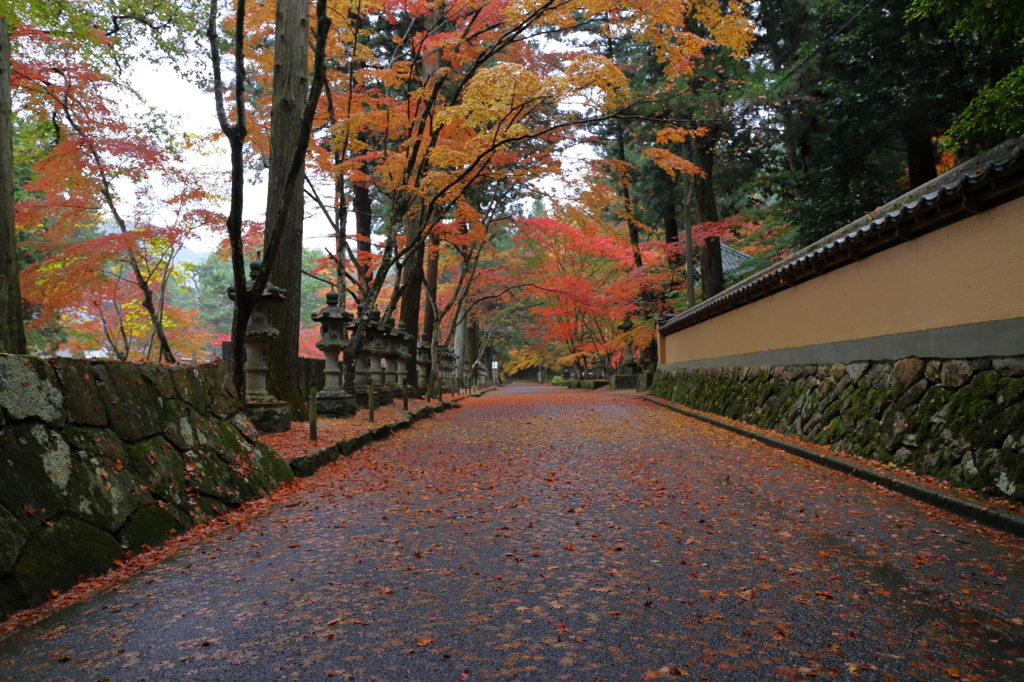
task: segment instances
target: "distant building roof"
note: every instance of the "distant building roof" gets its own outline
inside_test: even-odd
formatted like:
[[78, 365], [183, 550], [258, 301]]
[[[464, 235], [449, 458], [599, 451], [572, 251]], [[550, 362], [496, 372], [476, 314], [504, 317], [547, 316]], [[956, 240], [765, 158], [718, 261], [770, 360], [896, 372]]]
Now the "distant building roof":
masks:
[[[662, 334], [673, 333], [826, 273], [1024, 195], [1024, 138], [1016, 138], [984, 153], [899, 197], [776, 264], [750, 276], [708, 300], [669, 319], [658, 327]], [[723, 246], [723, 270], [725, 258]]]

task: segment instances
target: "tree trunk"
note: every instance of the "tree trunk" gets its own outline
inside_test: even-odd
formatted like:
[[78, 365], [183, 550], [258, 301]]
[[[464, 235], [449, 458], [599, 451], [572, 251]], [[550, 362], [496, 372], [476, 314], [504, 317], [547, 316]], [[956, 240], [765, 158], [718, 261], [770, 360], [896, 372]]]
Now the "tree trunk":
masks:
[[707, 237], [701, 251], [701, 273], [703, 297], [705, 301], [721, 292], [724, 285], [720, 241], [718, 237]]
[[907, 147], [907, 159], [909, 175], [910, 187], [915, 188], [937, 177], [933, 142], [925, 126], [918, 126], [904, 133], [904, 141]]
[[[433, 338], [433, 333], [435, 322], [435, 312], [430, 300], [436, 300], [438, 277], [438, 260], [439, 254], [435, 248], [429, 250], [427, 262], [424, 298], [424, 318], [423, 333], [426, 337], [425, 341], [430, 342]], [[432, 234], [429, 241], [432, 248], [437, 246], [438, 238]]]
[[630, 173], [625, 169], [626, 157], [624, 139], [625, 131], [621, 126], [618, 131], [617, 147], [620, 164], [619, 173], [619, 190], [624, 202], [624, 212], [627, 223], [629, 240], [633, 253], [634, 267], [641, 268], [643, 264], [639, 246], [639, 232], [634, 215], [630, 191]]
[[0, 352], [23, 354], [27, 352], [22, 312], [14, 217], [13, 146], [13, 119], [11, 93], [11, 49], [7, 19], [0, 17]]
[[411, 338], [406, 349], [412, 356], [407, 363], [407, 385], [418, 386], [418, 371], [416, 360], [419, 334], [420, 301], [422, 294], [423, 270], [423, 246], [419, 245], [406, 259], [405, 267], [408, 273], [408, 284], [402, 298], [400, 320], [405, 326], [406, 333], [410, 334]]
[[[353, 183], [353, 210], [355, 215], [357, 239], [357, 251], [361, 254], [369, 254], [371, 250], [372, 218], [372, 206], [369, 186], [363, 183]], [[364, 166], [364, 173], [369, 170]]]
[[281, 205], [287, 175], [296, 149], [301, 143], [299, 139], [308, 83], [308, 24], [309, 4], [304, 0], [278, 0], [276, 16], [270, 162], [267, 206], [266, 241], [274, 229], [284, 230], [278, 255], [270, 265], [270, 282], [287, 290], [285, 303], [271, 307], [271, 324], [279, 330], [279, 335], [270, 345], [267, 352], [268, 388], [278, 399], [290, 403], [295, 416], [301, 418], [305, 413], [306, 390], [297, 386], [299, 333], [301, 321], [301, 284], [303, 192], [296, 192], [290, 206], [286, 207], [285, 219], [279, 228], [272, 223]]
[[719, 218], [716, 204], [713, 174], [715, 155], [715, 138], [718, 132], [714, 128], [701, 137], [692, 138], [691, 145], [691, 160], [699, 167], [703, 174], [691, 176], [693, 184], [697, 223], [712, 222], [718, 222]]
[[692, 233], [692, 227], [690, 217], [690, 202], [692, 194], [692, 180], [686, 183], [686, 188], [684, 193], [683, 210], [683, 220], [685, 236], [686, 284], [688, 308], [693, 308], [695, 304], [694, 273], [694, 259]]
[[[670, 197], [665, 209], [664, 223], [665, 229], [665, 243], [671, 247], [679, 242], [679, 228], [674, 197], [670, 193]], [[678, 253], [673, 253], [669, 258], [669, 265], [672, 267], [678, 267], [680, 263], [680, 258]]]

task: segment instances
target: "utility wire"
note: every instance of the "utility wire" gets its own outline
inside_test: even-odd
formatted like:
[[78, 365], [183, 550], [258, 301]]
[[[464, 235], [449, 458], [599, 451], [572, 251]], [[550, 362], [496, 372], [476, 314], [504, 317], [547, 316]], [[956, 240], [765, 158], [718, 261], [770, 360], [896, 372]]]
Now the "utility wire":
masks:
[[781, 79], [774, 84], [766, 91], [765, 95], [769, 94], [779, 87], [807, 64], [812, 59], [826, 47], [843, 34], [848, 27], [862, 14], [874, 4], [877, 0], [870, 0], [859, 10], [833, 34], [820, 45], [815, 50], [792, 69]]

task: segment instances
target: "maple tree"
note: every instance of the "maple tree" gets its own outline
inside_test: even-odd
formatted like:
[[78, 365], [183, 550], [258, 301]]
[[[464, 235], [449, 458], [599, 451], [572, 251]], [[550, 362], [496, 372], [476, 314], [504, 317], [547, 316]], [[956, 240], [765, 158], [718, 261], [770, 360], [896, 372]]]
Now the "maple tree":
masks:
[[[355, 300], [367, 310], [377, 305], [386, 286], [392, 293], [383, 303], [386, 316], [400, 308], [409, 331], [418, 332], [419, 287], [423, 279], [424, 245], [436, 237], [440, 248], [461, 248], [450, 240], [452, 220], [469, 234], [477, 230], [462, 214], [482, 213], [480, 200], [466, 198], [480, 185], [496, 184], [524, 188], [537, 178], [560, 169], [553, 151], [572, 142], [585, 123], [614, 118], [651, 93], [633, 93], [619, 63], [602, 53], [595, 41], [582, 50], [539, 49], [537, 42], [561, 33], [597, 36], [625, 33], [644, 44], [669, 73], [686, 73], [695, 54], [715, 41], [740, 51], [750, 40], [750, 27], [737, 2], [724, 6], [716, 2], [654, 8], [645, 3], [542, 2], [531, 5], [473, 2], [433, 7], [411, 7], [395, 4], [351, 4], [347, 15], [338, 17], [332, 50], [344, 67], [329, 73], [325, 115], [329, 128], [319, 171], [332, 180], [336, 196], [330, 201], [309, 190], [338, 233], [336, 259], [343, 288], [351, 283]], [[349, 204], [343, 190], [349, 184], [358, 227], [355, 246], [348, 241], [342, 215]], [[460, 311], [470, 287], [457, 285], [452, 299], [453, 329], [467, 323]], [[435, 328], [444, 316], [428, 283], [423, 312]], [[367, 191], [379, 201], [377, 243], [370, 243]], [[468, 285], [475, 272], [473, 249], [463, 253], [459, 279]], [[363, 339], [360, 325], [351, 339], [345, 361], [350, 368]], [[691, 18], [706, 26], [706, 37], [698, 37], [685, 26]], [[678, 166], [682, 160], [664, 149], [658, 158], [665, 166]], [[566, 101], [579, 102], [579, 107], [564, 107]], [[437, 337], [432, 328], [423, 329], [428, 336]]]
[[[18, 240], [14, 212], [15, 197], [22, 187], [15, 187], [13, 175], [17, 172], [17, 165], [12, 157], [15, 118], [22, 116], [22, 105], [15, 111], [12, 106], [11, 90], [17, 88], [18, 72], [27, 65], [18, 61], [31, 58], [28, 54], [36, 48], [18, 45], [12, 54], [11, 31], [15, 32], [16, 42], [26, 35], [47, 36], [51, 44], [62, 43], [64, 52], [76, 52], [79, 60], [98, 72], [108, 73], [119, 71], [128, 50], [146, 40], [149, 59], [172, 54], [178, 56], [185, 54], [193, 15], [193, 0], [170, 4], [159, 0], [112, 0], [101, 5], [77, 0], [55, 3], [31, 0], [14, 3], [4, 0], [0, 5], [0, 242], [4, 247], [0, 256], [0, 346], [19, 352], [26, 352], [26, 345], [18, 274], [20, 269], [16, 247]], [[32, 69], [28, 69], [27, 77], [31, 79]]]
[[[64, 325], [103, 330], [93, 341], [103, 341], [116, 358], [151, 357], [150, 347], [162, 361], [175, 362], [166, 325], [166, 290], [171, 281], [173, 259], [188, 237], [215, 224], [211, 201], [216, 182], [181, 162], [181, 149], [189, 147], [166, 130], [159, 116], [130, 116], [123, 113], [115, 98], [126, 94], [81, 57], [81, 49], [72, 41], [23, 25], [14, 32], [21, 45], [13, 86], [24, 98], [21, 116], [50, 123], [55, 143], [31, 166], [35, 176], [24, 188], [27, 197], [16, 208], [16, 222], [23, 233], [35, 235], [35, 263], [24, 270], [24, 298], [36, 309], [29, 329], [57, 319]], [[192, 334], [179, 328], [191, 318], [180, 311], [173, 311], [179, 336]], [[132, 202], [120, 197], [118, 183], [129, 182], [133, 190]], [[193, 357], [197, 349], [193, 341], [188, 350]], [[83, 228], [96, 236], [83, 239]]]

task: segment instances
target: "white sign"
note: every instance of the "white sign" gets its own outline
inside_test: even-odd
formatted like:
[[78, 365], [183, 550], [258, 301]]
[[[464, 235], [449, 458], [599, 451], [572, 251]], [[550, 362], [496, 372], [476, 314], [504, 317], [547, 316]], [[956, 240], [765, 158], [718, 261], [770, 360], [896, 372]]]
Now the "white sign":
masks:
[[496, 361], [492, 361], [492, 369], [498, 370], [498, 362]]

